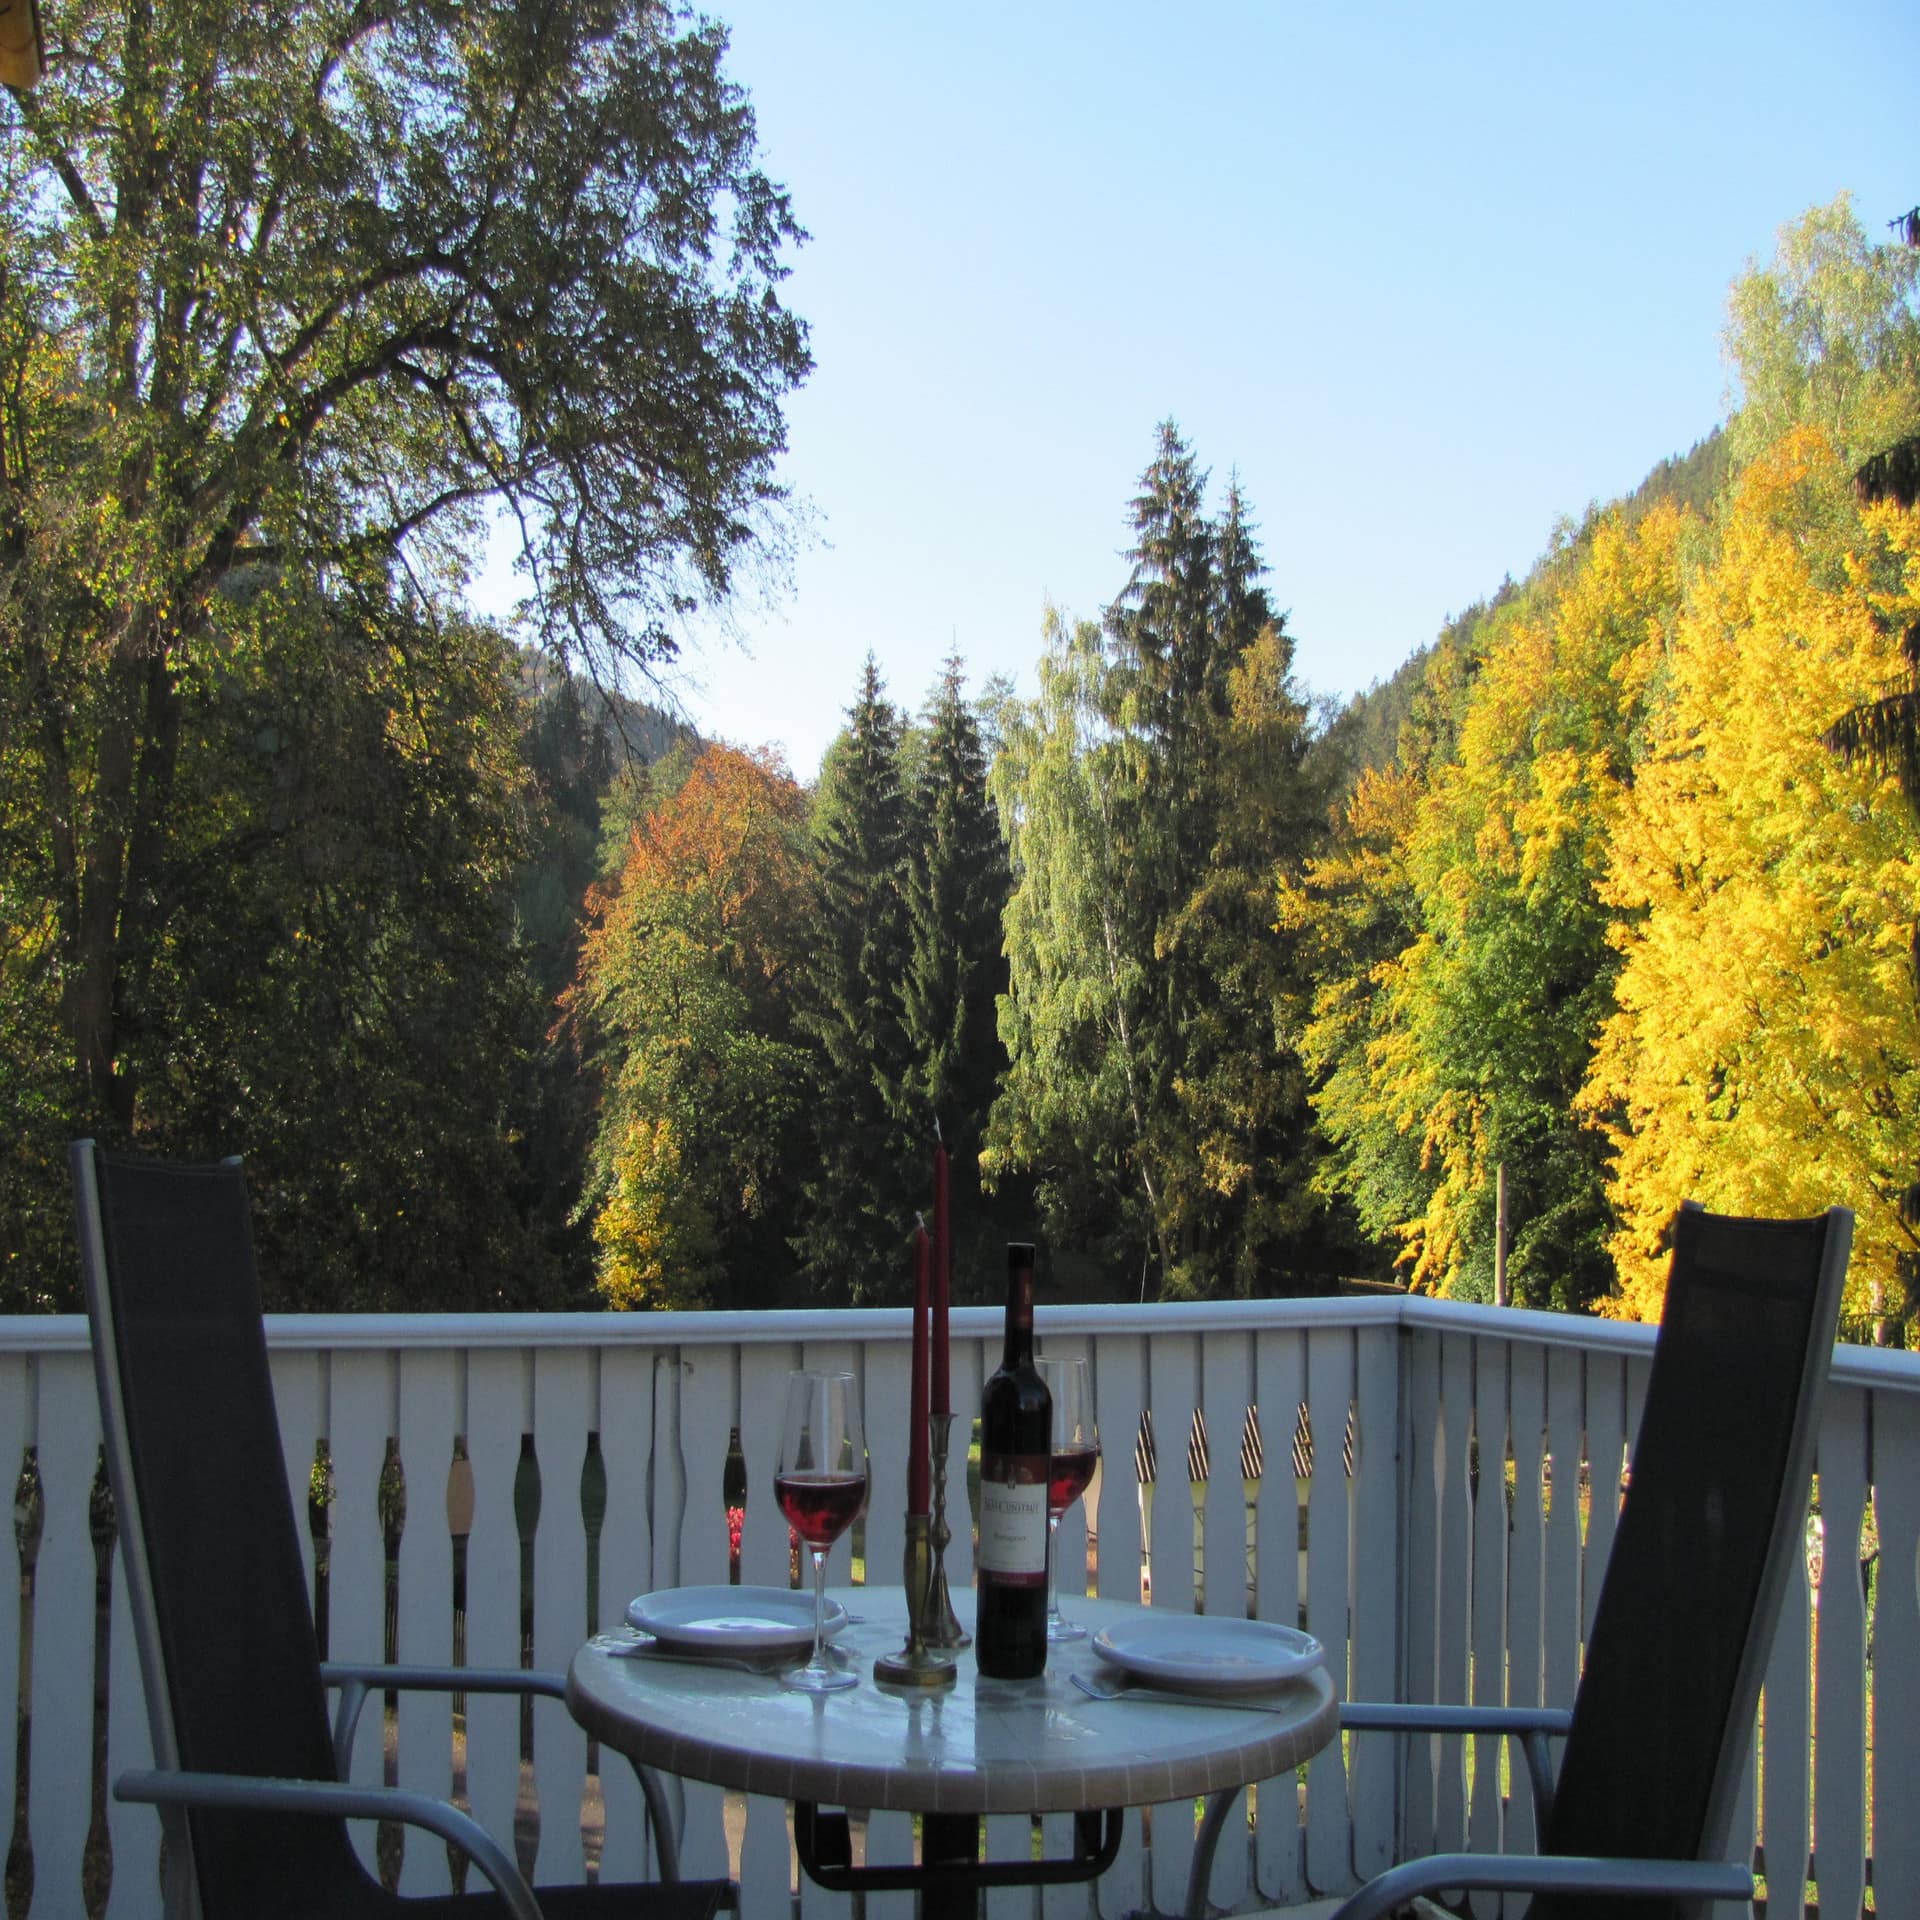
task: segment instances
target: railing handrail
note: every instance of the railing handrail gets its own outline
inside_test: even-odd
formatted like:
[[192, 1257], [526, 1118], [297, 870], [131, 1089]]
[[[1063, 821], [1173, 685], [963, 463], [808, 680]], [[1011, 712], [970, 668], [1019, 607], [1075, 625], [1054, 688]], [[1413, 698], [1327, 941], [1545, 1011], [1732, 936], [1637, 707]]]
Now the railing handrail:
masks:
[[[789, 1344], [811, 1340], [905, 1341], [911, 1333], [907, 1308], [809, 1308], [747, 1311], [269, 1314], [265, 1320], [268, 1344], [277, 1351], [368, 1351], [415, 1345], [466, 1350]], [[1293, 1297], [1251, 1300], [1039, 1305], [1039, 1333], [1149, 1335], [1275, 1328], [1392, 1327], [1631, 1355], [1651, 1352], [1656, 1327], [1580, 1314], [1507, 1308], [1408, 1294], [1393, 1296]], [[1831, 1380], [1840, 1385], [1920, 1390], [1920, 1352], [1843, 1343], [1836, 1345]], [[0, 1352], [84, 1353], [89, 1343], [84, 1315], [0, 1315]], [[991, 1339], [1003, 1325], [998, 1307], [961, 1307], [952, 1313], [952, 1330], [960, 1338]]]

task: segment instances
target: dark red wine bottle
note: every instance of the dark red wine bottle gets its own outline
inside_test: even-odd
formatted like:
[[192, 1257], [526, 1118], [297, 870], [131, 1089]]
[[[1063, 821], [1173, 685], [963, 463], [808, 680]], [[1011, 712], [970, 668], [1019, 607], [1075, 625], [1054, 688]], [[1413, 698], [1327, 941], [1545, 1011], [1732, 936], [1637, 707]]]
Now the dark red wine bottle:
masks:
[[1008, 1291], [1003, 1362], [983, 1389], [981, 1423], [981, 1502], [975, 1654], [979, 1672], [994, 1678], [1026, 1678], [1040, 1674], [1046, 1665], [1047, 1501], [1051, 1459], [1051, 1396], [1033, 1361], [1034, 1246], [1024, 1242], [1008, 1246]]

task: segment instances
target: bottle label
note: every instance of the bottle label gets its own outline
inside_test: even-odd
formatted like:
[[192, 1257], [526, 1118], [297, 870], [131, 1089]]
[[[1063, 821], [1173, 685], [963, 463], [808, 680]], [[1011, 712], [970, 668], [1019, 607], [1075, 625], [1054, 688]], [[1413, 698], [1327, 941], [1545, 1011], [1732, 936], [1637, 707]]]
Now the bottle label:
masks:
[[996, 1455], [982, 1461], [981, 1510], [977, 1563], [980, 1571], [1002, 1585], [1039, 1588], [1045, 1586], [1047, 1549], [1047, 1498], [1050, 1457], [1045, 1455]]

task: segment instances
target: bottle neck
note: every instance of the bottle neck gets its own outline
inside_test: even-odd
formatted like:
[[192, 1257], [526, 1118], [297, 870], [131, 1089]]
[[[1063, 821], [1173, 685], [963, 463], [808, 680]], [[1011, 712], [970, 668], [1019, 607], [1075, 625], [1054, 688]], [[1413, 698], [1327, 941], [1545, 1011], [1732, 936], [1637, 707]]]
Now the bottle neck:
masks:
[[1034, 1332], [1033, 1309], [1033, 1268], [1029, 1265], [1014, 1265], [1009, 1268], [1003, 1364], [1008, 1370], [1018, 1366], [1030, 1366], [1033, 1358]]

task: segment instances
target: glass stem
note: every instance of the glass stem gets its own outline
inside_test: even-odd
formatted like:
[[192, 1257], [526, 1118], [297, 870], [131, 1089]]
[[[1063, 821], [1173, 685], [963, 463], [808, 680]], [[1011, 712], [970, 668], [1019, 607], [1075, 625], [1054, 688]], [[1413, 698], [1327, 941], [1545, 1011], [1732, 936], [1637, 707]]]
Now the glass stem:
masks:
[[1050, 1623], [1058, 1623], [1062, 1620], [1057, 1597], [1057, 1580], [1055, 1542], [1060, 1515], [1049, 1514], [1048, 1526], [1047, 1589], [1048, 1602], [1047, 1617]]
[[809, 1546], [813, 1563], [815, 1595], [815, 1637], [809, 1667], [817, 1671], [825, 1669], [824, 1650], [824, 1567], [826, 1555], [823, 1550]]

